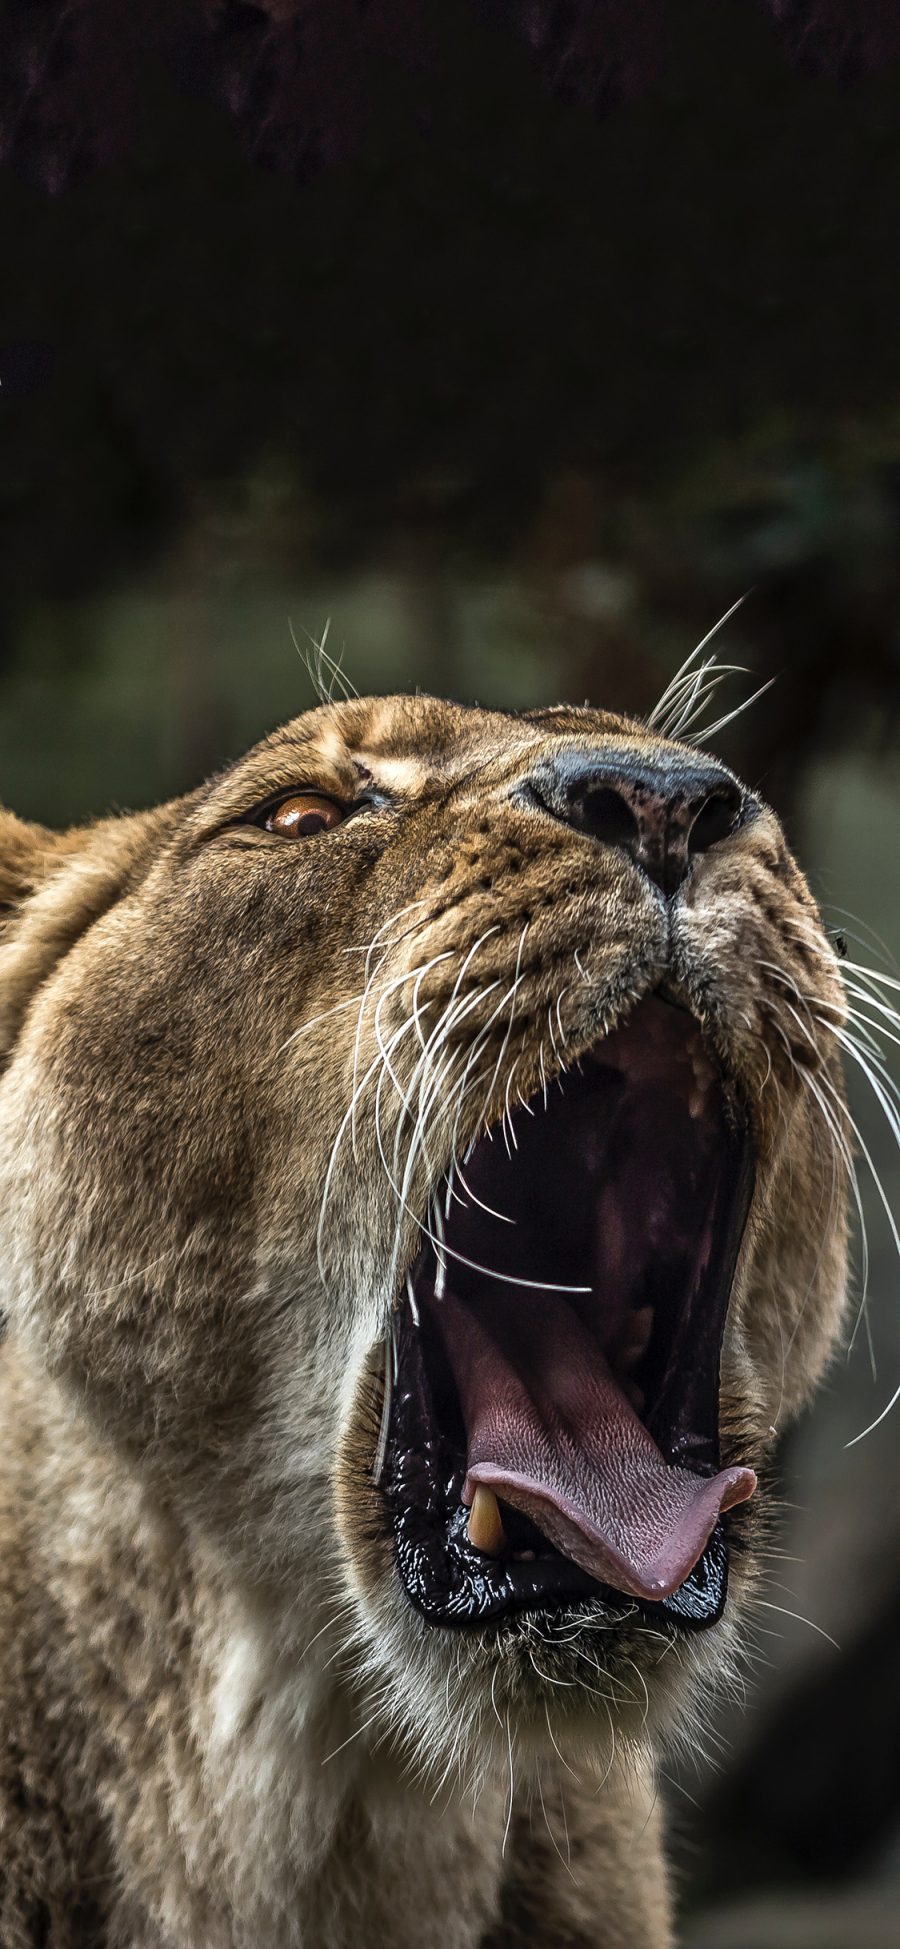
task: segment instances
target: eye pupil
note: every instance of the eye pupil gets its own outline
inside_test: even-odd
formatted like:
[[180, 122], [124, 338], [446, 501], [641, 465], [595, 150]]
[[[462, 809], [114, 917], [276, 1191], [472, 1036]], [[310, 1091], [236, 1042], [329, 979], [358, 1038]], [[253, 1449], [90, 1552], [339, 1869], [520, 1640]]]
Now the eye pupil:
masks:
[[332, 800], [313, 793], [298, 793], [290, 796], [271, 809], [264, 820], [265, 830], [291, 838], [304, 838], [332, 828], [343, 822], [343, 809]]

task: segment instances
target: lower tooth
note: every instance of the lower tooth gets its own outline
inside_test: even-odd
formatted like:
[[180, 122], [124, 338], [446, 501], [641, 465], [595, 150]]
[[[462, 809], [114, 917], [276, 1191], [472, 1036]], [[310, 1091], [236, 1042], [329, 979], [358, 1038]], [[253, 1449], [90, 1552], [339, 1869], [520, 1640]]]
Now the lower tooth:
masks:
[[495, 1557], [500, 1555], [506, 1543], [497, 1497], [492, 1490], [482, 1485], [477, 1485], [467, 1525], [468, 1540], [480, 1553]]

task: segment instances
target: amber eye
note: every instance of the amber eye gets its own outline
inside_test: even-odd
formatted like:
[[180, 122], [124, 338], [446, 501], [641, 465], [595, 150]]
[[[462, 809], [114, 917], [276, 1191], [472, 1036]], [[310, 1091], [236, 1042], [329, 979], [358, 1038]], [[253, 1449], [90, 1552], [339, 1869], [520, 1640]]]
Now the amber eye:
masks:
[[344, 813], [341, 807], [332, 800], [314, 793], [298, 793], [284, 799], [267, 813], [261, 823], [266, 831], [289, 838], [303, 838], [337, 826], [343, 821]]

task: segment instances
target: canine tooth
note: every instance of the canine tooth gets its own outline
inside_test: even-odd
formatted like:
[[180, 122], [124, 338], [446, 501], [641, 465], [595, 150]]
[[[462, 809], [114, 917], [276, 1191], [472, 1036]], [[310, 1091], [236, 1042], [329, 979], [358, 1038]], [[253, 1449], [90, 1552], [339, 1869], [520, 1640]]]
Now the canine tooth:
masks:
[[467, 1528], [468, 1540], [480, 1553], [495, 1557], [500, 1555], [506, 1543], [497, 1497], [491, 1489], [479, 1484], [475, 1491]]

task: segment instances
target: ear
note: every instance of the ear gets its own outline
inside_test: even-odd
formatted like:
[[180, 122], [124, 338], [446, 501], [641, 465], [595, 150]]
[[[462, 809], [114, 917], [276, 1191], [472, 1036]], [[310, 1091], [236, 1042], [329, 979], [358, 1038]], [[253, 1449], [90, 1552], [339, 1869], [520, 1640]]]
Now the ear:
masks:
[[148, 842], [154, 835], [160, 814], [146, 814], [107, 820], [59, 834], [0, 809], [0, 1063], [8, 1056], [34, 993], [55, 965], [92, 923], [116, 901], [148, 854]]
[[5, 931], [8, 918], [36, 889], [46, 877], [65, 844], [66, 835], [58, 835], [39, 825], [21, 820], [7, 810], [0, 808], [0, 938]]

